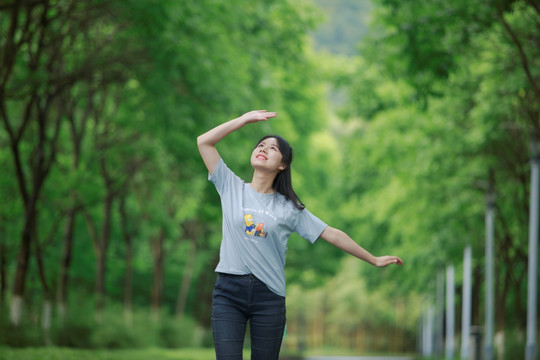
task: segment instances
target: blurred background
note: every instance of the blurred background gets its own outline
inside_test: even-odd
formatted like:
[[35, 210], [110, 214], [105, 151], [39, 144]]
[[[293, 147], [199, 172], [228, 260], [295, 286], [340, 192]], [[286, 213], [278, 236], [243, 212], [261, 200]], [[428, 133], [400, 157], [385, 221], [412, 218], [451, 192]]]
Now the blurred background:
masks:
[[[343, 230], [372, 253], [399, 255], [405, 266], [376, 269], [319, 240], [313, 245], [295, 235], [290, 238], [287, 261], [288, 319], [283, 352], [299, 353], [332, 349], [354, 353], [386, 353], [457, 357], [464, 345], [462, 331], [480, 331], [498, 359], [523, 359], [526, 346], [531, 163], [540, 117], [540, 7], [536, 0], [227, 0], [0, 0], [0, 344], [9, 347], [52, 346], [82, 348], [211, 348], [210, 309], [221, 235], [221, 204], [196, 148], [196, 137], [212, 127], [256, 108], [278, 112], [277, 119], [243, 128], [218, 144], [222, 157], [241, 178], [250, 179], [249, 153], [263, 134], [278, 133], [294, 147], [293, 186], [309, 210], [329, 224]], [[494, 240], [486, 247], [486, 233]], [[484, 254], [493, 248], [492, 261]]]

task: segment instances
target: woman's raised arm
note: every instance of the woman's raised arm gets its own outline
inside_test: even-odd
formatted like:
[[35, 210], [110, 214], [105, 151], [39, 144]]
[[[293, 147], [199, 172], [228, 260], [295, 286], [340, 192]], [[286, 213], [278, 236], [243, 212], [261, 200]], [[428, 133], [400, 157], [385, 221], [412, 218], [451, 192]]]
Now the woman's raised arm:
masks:
[[276, 116], [276, 112], [269, 112], [265, 110], [255, 110], [220, 125], [208, 131], [197, 138], [197, 145], [202, 158], [210, 174], [212, 174], [220, 159], [220, 156], [215, 146], [220, 141], [229, 134], [249, 123], [261, 121], [265, 121]]

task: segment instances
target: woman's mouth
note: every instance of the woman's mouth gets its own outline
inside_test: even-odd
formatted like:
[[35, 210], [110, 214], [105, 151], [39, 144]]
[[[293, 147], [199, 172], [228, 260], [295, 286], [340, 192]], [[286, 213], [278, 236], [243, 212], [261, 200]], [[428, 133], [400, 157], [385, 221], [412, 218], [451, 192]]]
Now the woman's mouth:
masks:
[[258, 159], [260, 159], [267, 160], [266, 156], [262, 155], [263, 154], [259, 154], [255, 157]]

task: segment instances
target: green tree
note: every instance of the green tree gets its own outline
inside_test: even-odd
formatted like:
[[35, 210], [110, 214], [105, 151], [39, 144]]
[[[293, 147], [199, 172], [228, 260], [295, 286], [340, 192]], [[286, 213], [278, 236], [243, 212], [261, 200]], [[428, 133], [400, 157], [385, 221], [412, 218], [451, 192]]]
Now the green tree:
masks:
[[[248, 151], [262, 132], [281, 132], [301, 149], [312, 141], [311, 134], [323, 129], [325, 118], [320, 112], [322, 94], [313, 58], [306, 52], [306, 33], [314, 26], [314, 8], [308, 4], [289, 1], [159, 1], [89, 1], [9, 1], [0, 5], [1, 29], [7, 36], [1, 40], [0, 102], [3, 130], [0, 134], [2, 169], [15, 174], [18, 182], [2, 181], [1, 197], [10, 203], [2, 211], [0, 231], [9, 238], [14, 232], [20, 232], [20, 254], [12, 295], [12, 322], [21, 323], [25, 287], [40, 288], [49, 304], [56, 289], [59, 308], [67, 314], [71, 287], [77, 296], [93, 292], [98, 314], [104, 309], [105, 299], [123, 300], [128, 314], [133, 306], [153, 304], [156, 314], [162, 306], [199, 317], [199, 321], [207, 326], [208, 298], [198, 302], [199, 295], [211, 291], [214, 266], [218, 256], [220, 222], [218, 197], [209, 183], [195, 145], [196, 136], [216, 124], [254, 108], [268, 108], [280, 112], [280, 121], [265, 126], [244, 130], [230, 137], [231, 145], [222, 151], [230, 164], [245, 177], [249, 176]], [[38, 286], [26, 274], [37, 270], [42, 280]], [[15, 264], [11, 262], [1, 267], [3, 280]], [[8, 239], [3, 255], [12, 251], [16, 245]], [[306, 150], [298, 152], [298, 161], [309, 160]], [[35, 250], [36, 269], [30, 263], [32, 246]], [[309, 178], [309, 165], [302, 165], [305, 178]], [[24, 213], [25, 225], [13, 220]], [[12, 190], [16, 183], [20, 191], [15, 198]]]
[[[16, 2], [5, 3], [2, 9], [2, 16], [7, 20], [2, 22], [2, 30], [7, 36], [2, 38], [1, 48], [2, 58], [2, 68], [0, 90], [0, 111], [5, 131], [8, 135], [21, 201], [24, 207], [24, 224], [21, 229], [17, 271], [15, 277], [11, 311], [11, 319], [14, 324], [20, 323], [31, 245], [39, 243], [36, 232], [38, 208], [42, 191], [55, 161], [62, 121], [71, 111], [65, 102], [65, 95], [76, 83], [86, 80], [102, 59], [101, 45], [85, 53], [72, 50], [82, 45], [81, 34], [87, 33], [92, 25], [92, 21], [104, 15], [103, 8], [97, 3], [69, 3], [60, 5], [49, 1], [39, 1], [30, 3]], [[43, 288], [48, 294], [49, 289]]]
[[[421, 289], [433, 281], [433, 271], [446, 263], [460, 263], [464, 244], [472, 243], [478, 267], [483, 265], [484, 205], [490, 170], [494, 172], [497, 196], [496, 267], [497, 328], [503, 335], [505, 329], [516, 327], [522, 330], [525, 319], [524, 296], [529, 189], [528, 145], [539, 124], [538, 72], [538, 49], [530, 43], [539, 37], [540, 14], [535, 3], [528, 1], [481, 3], [446, 2], [442, 4], [395, 1], [381, 1], [376, 10], [377, 19], [374, 33], [362, 49], [363, 58], [349, 79], [351, 100], [342, 112], [351, 119], [348, 124], [354, 131], [344, 135], [342, 143], [346, 153], [363, 155], [351, 158], [347, 168], [351, 207], [365, 209], [357, 231], [373, 241], [374, 249], [381, 238], [402, 253], [408, 268], [396, 276], [400, 290]], [[479, 322], [480, 308], [474, 308], [475, 322]], [[480, 283], [474, 289], [480, 293]]]

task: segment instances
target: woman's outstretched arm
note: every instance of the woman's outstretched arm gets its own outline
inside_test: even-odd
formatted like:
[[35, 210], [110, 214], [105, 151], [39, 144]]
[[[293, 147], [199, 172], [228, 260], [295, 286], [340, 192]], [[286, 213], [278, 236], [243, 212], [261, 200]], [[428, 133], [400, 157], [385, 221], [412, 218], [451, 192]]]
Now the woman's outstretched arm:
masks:
[[320, 237], [333, 245], [346, 252], [377, 267], [384, 267], [393, 264], [402, 265], [403, 261], [397, 256], [382, 256], [378, 257], [374, 256], [358, 244], [345, 233], [342, 231], [328, 226], [322, 233]]
[[254, 110], [243, 115], [235, 119], [231, 120], [216, 127], [201, 135], [197, 139], [197, 145], [202, 158], [210, 174], [212, 174], [220, 159], [220, 156], [215, 146], [220, 141], [229, 134], [249, 123], [268, 120], [268, 119], [276, 116], [276, 112], [268, 112], [265, 110]]

